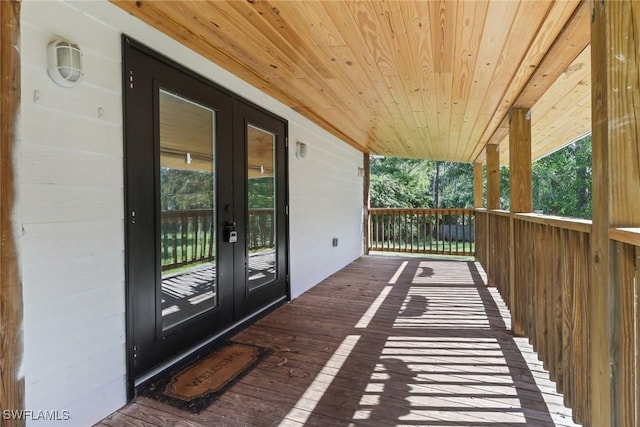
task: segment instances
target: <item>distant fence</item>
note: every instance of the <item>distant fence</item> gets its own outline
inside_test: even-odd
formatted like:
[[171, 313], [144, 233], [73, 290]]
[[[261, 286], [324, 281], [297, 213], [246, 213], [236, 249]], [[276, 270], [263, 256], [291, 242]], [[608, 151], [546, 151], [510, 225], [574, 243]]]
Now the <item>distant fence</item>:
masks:
[[[161, 212], [161, 263], [163, 271], [197, 262], [212, 260], [215, 256], [216, 244], [213, 216], [211, 210], [204, 209], [200, 210], [166, 211]], [[273, 246], [275, 242], [273, 215], [273, 209], [249, 209], [247, 228], [247, 242], [249, 250], [255, 250]]]
[[473, 256], [475, 252], [475, 218], [473, 209], [395, 209], [373, 208], [369, 210], [369, 250], [376, 251]]

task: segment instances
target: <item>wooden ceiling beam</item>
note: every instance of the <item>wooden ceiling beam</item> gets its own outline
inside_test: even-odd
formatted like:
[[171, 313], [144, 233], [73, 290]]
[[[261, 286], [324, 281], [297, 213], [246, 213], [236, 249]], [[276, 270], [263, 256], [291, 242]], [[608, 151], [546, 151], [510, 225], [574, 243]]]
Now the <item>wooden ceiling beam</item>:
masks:
[[[567, 23], [546, 53], [538, 66], [532, 74], [520, 93], [513, 103], [514, 108], [531, 108], [557, 80], [560, 76], [587, 47], [590, 42], [590, 16], [591, 12], [588, 0], [581, 0]], [[493, 143], [498, 143], [504, 139], [505, 135], [501, 124], [494, 127], [487, 138], [482, 140], [471, 157], [477, 161], [483, 154], [485, 145]], [[501, 109], [494, 120], [503, 123], [508, 114], [509, 108]]]
[[[486, 92], [485, 97], [489, 102], [483, 104], [481, 111], [484, 118], [475, 122], [473, 136], [477, 144], [468, 147], [463, 156], [469, 162], [482, 149], [481, 142], [486, 142], [506, 115], [513, 102], [544, 54], [553, 41], [550, 37], [550, 32], [559, 33], [566, 20], [547, 22], [551, 15], [557, 15], [558, 9], [565, 9], [575, 3], [568, 2], [560, 4], [545, 2], [507, 2], [517, 6], [517, 12], [514, 18], [506, 21], [511, 27], [502, 50], [498, 58], [502, 70], [493, 77], [489, 85], [482, 88]], [[527, 47], [523, 50], [519, 48], [519, 43], [526, 43]], [[502, 8], [501, 3], [496, 4]]]
[[556, 81], [559, 77], [586, 48], [590, 42], [590, 9], [588, 0], [582, 0], [567, 25], [560, 34], [546, 54], [543, 59], [541, 67], [536, 68], [533, 74], [513, 105], [514, 108], [531, 108]]
[[[504, 117], [504, 118], [490, 139], [485, 146], [494, 145], [499, 145], [508, 137], [509, 133], [509, 124], [508, 117]], [[481, 153], [476, 158], [475, 162], [486, 163], [486, 150], [483, 149]]]

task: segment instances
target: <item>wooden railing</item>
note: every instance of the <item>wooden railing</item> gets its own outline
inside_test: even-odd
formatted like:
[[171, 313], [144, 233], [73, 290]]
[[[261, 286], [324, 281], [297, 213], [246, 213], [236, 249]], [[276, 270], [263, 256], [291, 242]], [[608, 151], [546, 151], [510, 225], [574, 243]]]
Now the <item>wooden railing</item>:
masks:
[[488, 244], [490, 240], [488, 223], [490, 216], [486, 209], [476, 209], [475, 214], [475, 256], [481, 265], [485, 266], [485, 271], [489, 261], [489, 255]]
[[489, 284], [497, 286], [506, 302], [509, 300], [510, 292], [509, 286], [510, 274], [509, 264], [510, 248], [510, 229], [509, 227], [510, 215], [508, 211], [492, 211], [488, 219], [488, 235], [492, 237], [487, 241], [488, 245], [488, 269], [487, 271]]
[[249, 209], [248, 224], [248, 233], [247, 237], [249, 250], [254, 250], [273, 247], [275, 243], [274, 241], [275, 237], [273, 219], [273, 209], [269, 208]]
[[372, 208], [369, 212], [369, 251], [401, 252], [473, 256], [475, 252], [475, 218], [473, 209], [394, 209]]
[[575, 421], [588, 424], [590, 415], [589, 314], [588, 290], [590, 285], [590, 239], [591, 221], [578, 220], [530, 214], [513, 214], [503, 211], [488, 211], [482, 210], [477, 213], [478, 235], [487, 235], [486, 254], [478, 258], [487, 273], [489, 284], [497, 287], [512, 314], [512, 325], [516, 324], [528, 338], [555, 382], [559, 391], [564, 395], [565, 405], [572, 408]]
[[215, 245], [213, 217], [211, 210], [187, 210], [183, 211], [162, 211], [161, 216], [161, 261], [162, 269], [166, 270], [182, 266], [191, 263], [210, 260], [214, 257], [216, 249]]
[[613, 379], [612, 383], [613, 401], [612, 409], [614, 421], [611, 425], [622, 426], [640, 426], [640, 317], [639, 306], [640, 302], [638, 288], [640, 280], [640, 229], [610, 229], [609, 234], [613, 248], [613, 260], [615, 275], [614, 283], [613, 312], [612, 326], [613, 332], [612, 342], [613, 356], [611, 362]]
[[513, 220], [513, 233], [514, 239], [513, 294], [510, 298], [510, 305], [518, 307], [512, 311], [516, 322], [523, 326], [525, 333], [550, 373], [551, 379], [556, 382], [558, 391], [563, 393], [566, 405], [573, 409], [575, 421], [584, 422], [589, 418], [590, 379], [588, 330], [590, 321], [588, 296], [591, 262], [590, 238], [591, 226], [590, 221], [573, 220], [528, 214], [515, 214]]
[[[213, 216], [210, 210], [187, 210], [183, 211], [162, 211], [161, 216], [161, 263], [163, 271], [193, 263], [208, 261], [214, 259], [216, 248], [214, 232]], [[247, 235], [248, 250], [255, 250], [273, 246], [274, 241], [273, 209], [249, 209]]]

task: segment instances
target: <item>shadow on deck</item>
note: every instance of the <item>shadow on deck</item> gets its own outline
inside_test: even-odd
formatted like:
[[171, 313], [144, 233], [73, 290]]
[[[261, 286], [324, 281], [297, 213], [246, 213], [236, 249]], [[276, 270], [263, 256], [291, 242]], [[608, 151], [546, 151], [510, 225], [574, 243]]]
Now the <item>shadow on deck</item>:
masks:
[[206, 410], [196, 415], [141, 397], [103, 421], [99, 426], [207, 426], [218, 425], [241, 426], [347, 426], [351, 425], [458, 426], [572, 426], [571, 415], [526, 339], [510, 336], [508, 313], [496, 290], [486, 287], [484, 274], [476, 262], [370, 256], [361, 258], [328, 278], [293, 302], [280, 308], [236, 336], [234, 340], [274, 348], [273, 354], [236, 384]]

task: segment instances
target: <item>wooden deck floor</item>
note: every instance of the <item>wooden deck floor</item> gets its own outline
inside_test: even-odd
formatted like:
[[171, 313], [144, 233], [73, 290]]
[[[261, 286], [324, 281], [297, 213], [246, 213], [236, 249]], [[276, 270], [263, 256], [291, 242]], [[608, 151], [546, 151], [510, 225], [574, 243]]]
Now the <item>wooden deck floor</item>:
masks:
[[289, 304], [283, 306], [236, 336], [234, 340], [273, 348], [274, 352], [202, 413], [196, 415], [141, 397], [101, 422], [98, 426], [348, 426], [352, 425], [375, 426], [400, 425], [405, 426], [572, 426], [571, 415], [527, 341], [510, 335], [508, 314], [496, 290], [484, 286], [484, 274], [475, 262], [379, 256], [362, 257]]

